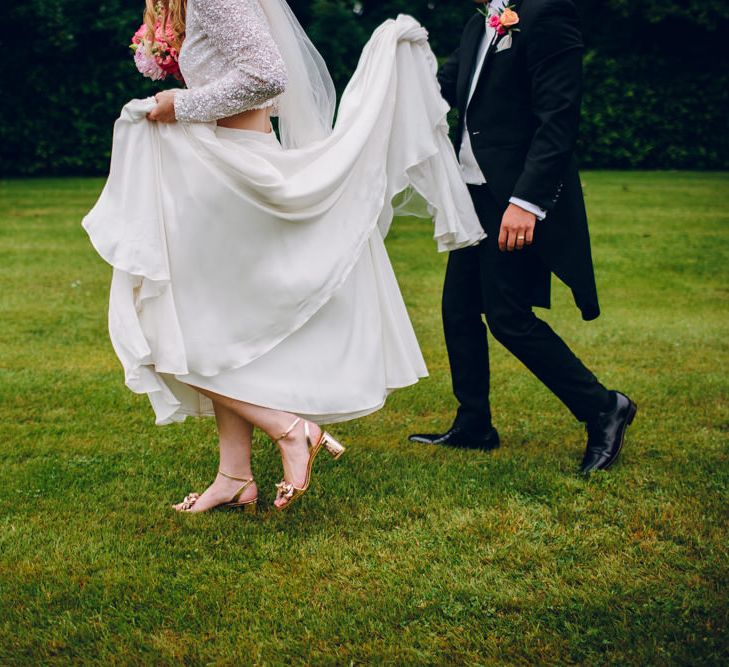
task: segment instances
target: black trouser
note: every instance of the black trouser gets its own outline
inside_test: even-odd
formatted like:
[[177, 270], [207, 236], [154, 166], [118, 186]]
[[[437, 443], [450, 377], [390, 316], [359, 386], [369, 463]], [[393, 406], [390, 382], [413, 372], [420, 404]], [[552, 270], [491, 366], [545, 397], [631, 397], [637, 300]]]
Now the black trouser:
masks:
[[455, 424], [471, 430], [482, 430], [491, 424], [489, 396], [489, 360], [487, 331], [481, 316], [485, 314], [491, 334], [510, 351], [560, 399], [580, 421], [588, 421], [601, 412], [610, 409], [612, 402], [611, 394], [583, 364], [552, 329], [535, 315], [530, 304], [530, 294], [532, 290], [530, 263], [538, 260], [533, 246], [512, 252], [501, 252], [497, 246], [502, 211], [490, 195], [486, 186], [471, 187], [477, 212], [489, 237], [478, 246], [450, 252], [443, 293], [443, 322], [451, 369], [454, 393], [460, 404]]

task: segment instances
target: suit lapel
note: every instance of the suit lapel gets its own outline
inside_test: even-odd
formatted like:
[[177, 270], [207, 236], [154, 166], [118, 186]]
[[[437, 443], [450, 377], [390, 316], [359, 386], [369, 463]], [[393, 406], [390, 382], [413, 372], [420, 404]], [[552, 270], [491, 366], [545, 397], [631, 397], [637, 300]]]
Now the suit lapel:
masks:
[[468, 96], [473, 75], [477, 64], [476, 60], [480, 44], [485, 33], [485, 21], [480, 14], [470, 20], [472, 21], [467, 26], [462, 45], [461, 62], [467, 66], [462, 67], [459, 77], [457, 91], [457, 98], [459, 102], [459, 108], [464, 109], [468, 101]]
[[501, 38], [499, 36], [495, 36], [492, 40], [487, 49], [484, 59], [483, 65], [479, 73], [479, 78], [476, 85], [471, 101], [475, 98], [480, 87], [482, 86], [485, 79], [485, 75], [494, 52]]

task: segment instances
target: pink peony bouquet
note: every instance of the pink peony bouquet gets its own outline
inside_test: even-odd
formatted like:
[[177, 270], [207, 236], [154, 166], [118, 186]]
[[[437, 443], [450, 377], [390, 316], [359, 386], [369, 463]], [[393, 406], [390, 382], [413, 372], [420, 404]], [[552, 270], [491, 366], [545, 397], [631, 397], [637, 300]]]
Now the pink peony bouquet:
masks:
[[134, 53], [134, 61], [139, 72], [149, 78], [156, 81], [166, 79], [169, 75], [184, 83], [180, 70], [178, 61], [179, 51], [171, 45], [174, 43], [174, 35], [169, 24], [163, 26], [160, 19], [155, 26], [154, 41], [150, 44], [147, 35], [148, 29], [144, 23], [133, 36], [130, 47]]

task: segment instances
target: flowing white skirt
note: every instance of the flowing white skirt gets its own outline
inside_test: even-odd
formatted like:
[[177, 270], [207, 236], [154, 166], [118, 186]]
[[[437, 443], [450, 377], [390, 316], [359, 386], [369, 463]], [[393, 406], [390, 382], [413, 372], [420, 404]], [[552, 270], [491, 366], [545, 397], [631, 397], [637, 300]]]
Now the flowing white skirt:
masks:
[[110, 335], [131, 390], [148, 395], [160, 424], [213, 413], [211, 403], [194, 386], [254, 404], [289, 411], [322, 423], [351, 419], [379, 410], [391, 390], [413, 384], [427, 371], [383, 243], [393, 217], [392, 198], [410, 185], [428, 202], [439, 250], [449, 250], [476, 243], [484, 237], [447, 138], [446, 107], [435, 84], [435, 61], [417, 23], [407, 16], [384, 24], [371, 39], [341, 103], [337, 124], [331, 138], [299, 150], [283, 150], [274, 135], [200, 124], [157, 125], [144, 119], [152, 102], [138, 99], [127, 104], [116, 124], [110, 177], [100, 199], [83, 222], [97, 251], [114, 267], [109, 312]]

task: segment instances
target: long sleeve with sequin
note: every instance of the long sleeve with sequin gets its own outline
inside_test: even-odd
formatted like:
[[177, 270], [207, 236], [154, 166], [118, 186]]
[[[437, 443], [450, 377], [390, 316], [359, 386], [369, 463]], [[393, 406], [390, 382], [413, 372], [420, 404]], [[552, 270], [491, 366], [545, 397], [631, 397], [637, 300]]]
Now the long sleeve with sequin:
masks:
[[207, 122], [234, 115], [244, 111], [266, 105], [283, 92], [286, 84], [286, 69], [278, 49], [272, 37], [258, 0], [192, 0], [188, 3], [187, 34], [180, 58], [180, 66], [189, 88], [176, 91], [175, 111], [177, 120], [191, 122]]

